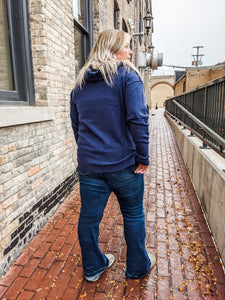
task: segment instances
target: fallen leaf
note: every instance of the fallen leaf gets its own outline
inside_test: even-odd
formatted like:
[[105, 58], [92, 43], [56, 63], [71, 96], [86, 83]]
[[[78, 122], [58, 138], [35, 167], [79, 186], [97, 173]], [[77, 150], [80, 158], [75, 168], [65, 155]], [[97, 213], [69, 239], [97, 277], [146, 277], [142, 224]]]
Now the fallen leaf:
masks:
[[80, 295], [80, 298], [82, 298], [86, 297], [87, 293], [86, 295], [86, 290], [83, 295]]

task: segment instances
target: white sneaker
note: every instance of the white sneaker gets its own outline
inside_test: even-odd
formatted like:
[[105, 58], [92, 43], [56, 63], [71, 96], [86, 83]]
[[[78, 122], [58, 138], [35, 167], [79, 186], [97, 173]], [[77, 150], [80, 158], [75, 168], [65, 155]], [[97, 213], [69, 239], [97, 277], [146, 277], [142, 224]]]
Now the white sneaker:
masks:
[[151, 262], [150, 270], [154, 267], [156, 262], [156, 258], [153, 254], [149, 253], [148, 254], [149, 258]]
[[91, 281], [92, 282], [97, 281], [103, 272], [113, 264], [114, 260], [114, 255], [110, 254], [106, 254], [104, 255], [108, 258], [109, 264], [108, 262], [108, 267], [101, 272], [95, 275], [89, 277], [85, 276], [84, 277], [87, 281]]
[[114, 259], [114, 255], [110, 254], [106, 254], [105, 256], [107, 257], [109, 261], [108, 268], [113, 264], [115, 257]]

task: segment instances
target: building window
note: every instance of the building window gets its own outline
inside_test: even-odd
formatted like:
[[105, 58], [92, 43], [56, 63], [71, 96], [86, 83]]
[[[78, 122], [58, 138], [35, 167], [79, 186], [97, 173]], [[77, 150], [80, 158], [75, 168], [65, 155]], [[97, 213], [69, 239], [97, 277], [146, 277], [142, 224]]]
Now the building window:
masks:
[[0, 57], [1, 61], [0, 66], [0, 90], [6, 90], [8, 91], [13, 90], [12, 70], [11, 63], [10, 46], [8, 32], [8, 22], [6, 5], [5, 1], [1, 0], [0, 17]]
[[90, 0], [73, 0], [73, 8], [74, 26], [75, 26], [74, 30], [75, 50], [75, 68], [76, 76], [77, 76], [80, 70], [86, 61], [90, 52], [90, 50], [92, 46], [93, 41], [92, 36], [92, 1]]
[[[138, 6], [139, 14], [139, 32], [143, 32], [143, 19], [141, 9], [141, 1], [139, 0], [139, 8]], [[139, 41], [140, 45], [141, 45], [143, 38], [142, 36], [139, 36]]]
[[122, 19], [122, 30], [126, 32], [128, 32], [128, 29], [126, 23], [124, 19]]
[[119, 24], [118, 26], [119, 22], [119, 9], [117, 1], [114, 1], [114, 28], [117, 29], [119, 28]]
[[28, 12], [28, 1], [24, 0], [19, 0], [15, 1], [11, 0], [0, 0], [0, 105], [34, 105], [34, 86], [31, 49], [29, 33]]

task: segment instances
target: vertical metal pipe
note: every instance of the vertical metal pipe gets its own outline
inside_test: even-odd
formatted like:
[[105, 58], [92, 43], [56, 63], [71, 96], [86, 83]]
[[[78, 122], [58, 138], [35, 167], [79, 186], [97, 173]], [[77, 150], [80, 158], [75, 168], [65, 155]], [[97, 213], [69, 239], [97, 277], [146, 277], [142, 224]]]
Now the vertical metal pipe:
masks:
[[[203, 117], [203, 121], [206, 125], [206, 118], [207, 102], [207, 92], [208, 90], [206, 85], [204, 93], [204, 97], [203, 112], [204, 110]], [[206, 148], [207, 146], [204, 142], [204, 140], [206, 136], [206, 134], [204, 130], [203, 133], [203, 148]]]

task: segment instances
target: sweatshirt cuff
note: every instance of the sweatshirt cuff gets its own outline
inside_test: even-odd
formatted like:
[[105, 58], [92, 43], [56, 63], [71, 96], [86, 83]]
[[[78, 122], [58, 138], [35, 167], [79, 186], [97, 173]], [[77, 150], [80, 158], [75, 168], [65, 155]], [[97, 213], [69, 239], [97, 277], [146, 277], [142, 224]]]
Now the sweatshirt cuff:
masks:
[[136, 156], [136, 159], [135, 160], [138, 165], [139, 163], [147, 166], [149, 165], [149, 158], [141, 158], [140, 156]]

